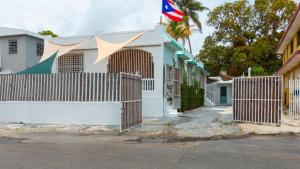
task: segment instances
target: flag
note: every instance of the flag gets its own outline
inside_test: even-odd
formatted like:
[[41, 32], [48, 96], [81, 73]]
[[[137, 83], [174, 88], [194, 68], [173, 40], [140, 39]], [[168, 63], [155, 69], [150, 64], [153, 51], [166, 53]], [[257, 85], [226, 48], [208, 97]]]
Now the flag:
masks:
[[182, 22], [183, 16], [183, 12], [178, 9], [172, 0], [163, 0], [162, 7], [162, 13], [166, 16], [171, 20], [175, 22]]

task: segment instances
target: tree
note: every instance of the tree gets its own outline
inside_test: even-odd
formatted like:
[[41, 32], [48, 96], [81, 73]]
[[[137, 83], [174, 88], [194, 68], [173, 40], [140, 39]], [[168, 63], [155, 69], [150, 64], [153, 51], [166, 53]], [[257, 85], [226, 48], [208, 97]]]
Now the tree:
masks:
[[[291, 16], [296, 8], [296, 3], [292, 0], [255, 0], [254, 4], [249, 3], [247, 0], [240, 0], [230, 3], [226, 3], [213, 9], [208, 15], [208, 25], [215, 28], [213, 34], [206, 38], [202, 49], [199, 54], [199, 58], [205, 62], [209, 71], [216, 75], [222, 70], [226, 70], [229, 75], [238, 76], [247, 71], [248, 67], [253, 67], [255, 70], [255, 75], [260, 75], [273, 74], [280, 66], [282, 64], [281, 57], [276, 54], [276, 49]], [[221, 63], [215, 59], [221, 56], [222, 58], [222, 63]]]
[[[189, 28], [190, 28], [190, 21], [192, 21], [199, 29], [200, 33], [202, 33], [202, 25], [199, 19], [199, 12], [202, 12], [206, 10], [210, 10], [208, 8], [203, 6], [202, 3], [196, 0], [175, 0], [174, 2], [177, 4], [184, 14], [184, 18], [183, 21], [185, 25]], [[192, 49], [190, 39], [190, 35], [187, 37], [188, 41], [191, 54], [192, 53]]]
[[189, 27], [185, 26], [183, 23], [175, 22], [171, 22], [173, 21], [169, 22], [169, 24], [163, 23], [163, 24], [166, 28], [167, 33], [169, 33], [171, 37], [172, 37], [178, 41], [180, 38], [183, 42], [183, 45], [185, 45], [185, 40], [191, 33]]
[[56, 38], [59, 36], [50, 30], [45, 30], [38, 33], [41, 35], [47, 36], [51, 36], [52, 38]]

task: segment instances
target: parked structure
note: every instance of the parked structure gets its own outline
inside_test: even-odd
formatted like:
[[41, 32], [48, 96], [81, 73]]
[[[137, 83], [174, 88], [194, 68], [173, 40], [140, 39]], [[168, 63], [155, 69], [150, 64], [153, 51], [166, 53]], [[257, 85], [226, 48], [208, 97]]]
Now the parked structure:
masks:
[[206, 101], [206, 105], [210, 106], [219, 105], [232, 105], [232, 84], [233, 82], [232, 77], [228, 76], [226, 73], [222, 72], [221, 71], [220, 76], [216, 77], [209, 77], [206, 93], [207, 93]]
[[14, 73], [31, 67], [39, 62], [43, 53], [43, 49], [44, 37], [38, 34], [23, 30], [8, 28], [0, 27], [0, 66], [1, 68], [0, 73], [3, 74], [10, 73]]

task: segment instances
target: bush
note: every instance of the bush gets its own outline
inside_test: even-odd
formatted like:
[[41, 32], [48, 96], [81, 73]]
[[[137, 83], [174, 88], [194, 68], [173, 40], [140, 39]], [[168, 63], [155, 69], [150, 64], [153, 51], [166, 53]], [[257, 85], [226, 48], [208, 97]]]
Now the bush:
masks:
[[198, 108], [203, 106], [204, 104], [204, 89], [200, 88], [200, 87], [196, 82], [194, 85], [190, 86], [186, 85], [188, 84], [184, 82], [181, 86], [181, 107], [180, 111], [182, 112]]

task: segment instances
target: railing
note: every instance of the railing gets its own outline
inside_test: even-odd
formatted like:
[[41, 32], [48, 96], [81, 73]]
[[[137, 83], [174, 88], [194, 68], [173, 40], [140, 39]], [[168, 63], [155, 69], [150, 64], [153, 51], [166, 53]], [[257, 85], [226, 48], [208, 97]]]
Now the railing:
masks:
[[217, 104], [216, 103], [216, 93], [208, 90], [206, 90], [206, 99], [207, 99], [212, 102], [213, 105]]
[[142, 79], [142, 90], [145, 91], [154, 91], [155, 87], [154, 79]]
[[0, 75], [0, 101], [40, 101], [44, 102], [51, 101], [61, 101], [84, 102], [120, 102], [120, 74], [92, 73], [77, 73], [75, 74], [39, 74], [17, 75]]
[[293, 118], [299, 119], [300, 117], [300, 80], [290, 80], [289, 83], [289, 116]]

